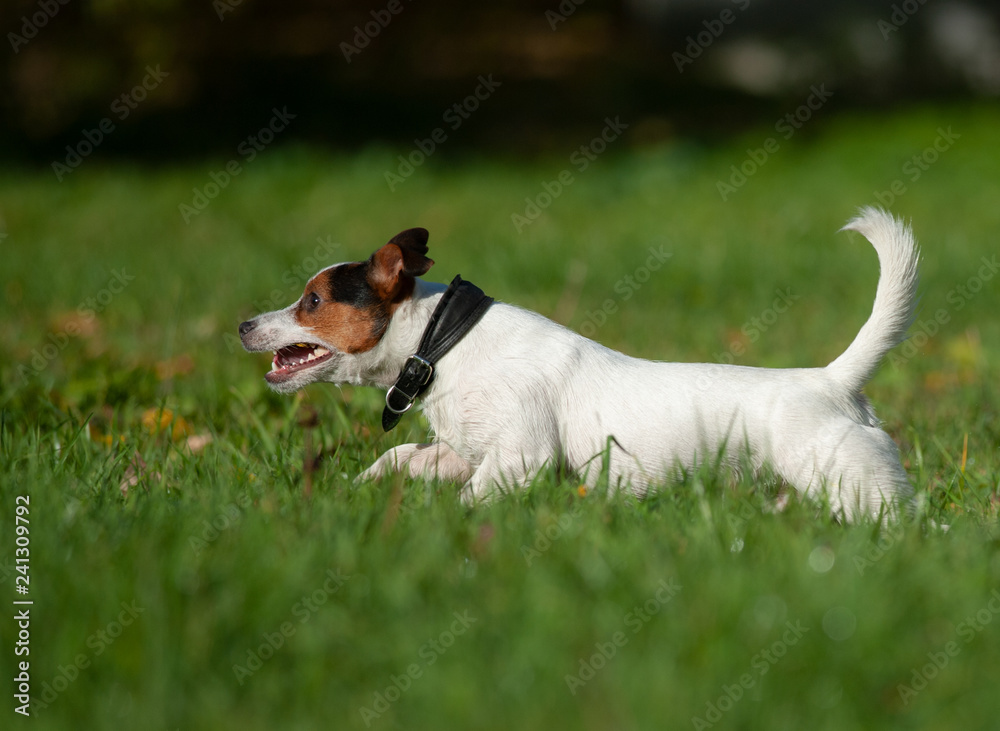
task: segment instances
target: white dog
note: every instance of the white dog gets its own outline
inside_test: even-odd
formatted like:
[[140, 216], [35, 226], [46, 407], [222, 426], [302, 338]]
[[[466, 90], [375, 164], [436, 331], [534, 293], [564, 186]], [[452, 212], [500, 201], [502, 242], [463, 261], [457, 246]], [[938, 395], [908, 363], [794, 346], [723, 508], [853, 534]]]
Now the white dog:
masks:
[[432, 443], [397, 446], [380, 457], [360, 478], [374, 478], [395, 470], [465, 483], [461, 495], [466, 502], [483, 499], [499, 488], [524, 484], [548, 464], [576, 470], [591, 485], [606, 475], [612, 488], [642, 493], [676, 473], [703, 464], [771, 466], [784, 480], [807, 494], [826, 497], [835, 513], [849, 519], [893, 512], [913, 494], [894, 442], [883, 430], [862, 390], [886, 353], [902, 341], [912, 318], [918, 278], [918, 251], [909, 228], [884, 211], [866, 208], [844, 228], [862, 233], [877, 250], [881, 268], [872, 314], [848, 349], [825, 368], [769, 369], [715, 364], [649, 362], [615, 352], [535, 313], [490, 299], [457, 277], [445, 298], [446, 286], [419, 280], [434, 262], [426, 257], [427, 231], [413, 228], [398, 235], [364, 262], [336, 264], [311, 278], [300, 299], [285, 309], [261, 315], [238, 328], [247, 351], [276, 350], [267, 382], [277, 391], [291, 392], [317, 380], [389, 388], [383, 425], [390, 429], [418, 395], [434, 432]]

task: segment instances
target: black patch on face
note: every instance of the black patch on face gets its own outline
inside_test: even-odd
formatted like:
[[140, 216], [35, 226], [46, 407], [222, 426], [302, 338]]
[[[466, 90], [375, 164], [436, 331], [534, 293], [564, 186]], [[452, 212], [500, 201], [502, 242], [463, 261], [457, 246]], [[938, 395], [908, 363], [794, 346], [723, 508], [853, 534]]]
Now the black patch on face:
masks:
[[328, 285], [328, 295], [331, 301], [348, 304], [360, 309], [375, 305], [378, 299], [367, 279], [367, 266], [363, 264], [350, 264], [337, 267], [329, 272], [327, 277]]
[[[331, 302], [343, 304], [366, 314], [369, 322], [371, 339], [377, 342], [383, 337], [389, 325], [390, 315], [386, 304], [377, 294], [367, 279], [369, 262], [342, 264], [325, 273], [325, 288], [322, 281], [317, 280], [314, 292], [318, 292]], [[357, 352], [349, 348], [347, 352]]]
[[371, 325], [371, 330], [372, 336], [376, 341], [380, 341], [385, 334], [389, 324], [390, 318], [384, 307], [372, 311], [373, 318]]

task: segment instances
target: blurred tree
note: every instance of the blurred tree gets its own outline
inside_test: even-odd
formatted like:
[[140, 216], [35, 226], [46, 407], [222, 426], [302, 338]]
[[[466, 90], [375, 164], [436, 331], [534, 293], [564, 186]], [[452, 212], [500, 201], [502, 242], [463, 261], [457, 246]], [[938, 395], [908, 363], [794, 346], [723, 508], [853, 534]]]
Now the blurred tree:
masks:
[[0, 155], [43, 160], [109, 119], [116, 129], [101, 152], [164, 157], [226, 149], [267, 119], [272, 107], [287, 107], [300, 116], [288, 135], [342, 148], [377, 140], [410, 144], [415, 136], [431, 132], [447, 110], [473, 93], [479, 76], [492, 74], [500, 86], [489, 110], [462, 138], [468, 143], [537, 149], [613, 113], [633, 119], [638, 136], [654, 140], [679, 130], [696, 135], [727, 132], [758, 121], [817, 82], [835, 86], [841, 103], [886, 104], [943, 96], [994, 96], [1000, 92], [1000, 46], [994, 2], [909, 0], [875, 4], [853, 0], [807, 4], [790, 0], [522, 0], [477, 4], [446, 0], [291, 1], [279, 4], [248, 0], [7, 0], [0, 8], [0, 25], [7, 48], [0, 55], [0, 97], [2, 104]]

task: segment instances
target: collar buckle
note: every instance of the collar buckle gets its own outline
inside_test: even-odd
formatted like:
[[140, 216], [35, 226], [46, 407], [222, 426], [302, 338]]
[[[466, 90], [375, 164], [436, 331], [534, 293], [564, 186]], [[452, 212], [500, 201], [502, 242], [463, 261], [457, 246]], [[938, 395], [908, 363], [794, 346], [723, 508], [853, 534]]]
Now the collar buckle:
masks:
[[414, 354], [409, 356], [395, 384], [391, 386], [386, 395], [386, 408], [393, 413], [399, 415], [407, 412], [428, 383], [432, 380], [434, 373], [434, 365], [418, 355]]

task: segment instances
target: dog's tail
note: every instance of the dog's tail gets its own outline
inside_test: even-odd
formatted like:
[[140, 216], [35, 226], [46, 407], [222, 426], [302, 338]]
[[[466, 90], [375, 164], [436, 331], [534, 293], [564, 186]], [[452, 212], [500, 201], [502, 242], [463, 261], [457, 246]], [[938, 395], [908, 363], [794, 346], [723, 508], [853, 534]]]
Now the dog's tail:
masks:
[[827, 366], [827, 373], [852, 393], [858, 393], [874, 374], [880, 362], [888, 351], [903, 341], [907, 330], [913, 319], [918, 281], [919, 250], [909, 227], [886, 211], [877, 208], [868, 207], [860, 209], [858, 216], [846, 224], [843, 230], [857, 231], [866, 237], [877, 250], [881, 271], [871, 315], [847, 350]]

